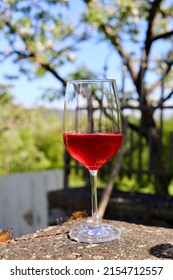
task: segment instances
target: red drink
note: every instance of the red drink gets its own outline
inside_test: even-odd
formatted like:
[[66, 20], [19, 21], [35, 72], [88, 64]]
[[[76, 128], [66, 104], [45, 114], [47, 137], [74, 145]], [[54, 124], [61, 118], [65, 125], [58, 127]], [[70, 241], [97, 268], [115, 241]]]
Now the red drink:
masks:
[[106, 162], [112, 157], [116, 154], [121, 145], [122, 139], [122, 135], [121, 133], [117, 134], [105, 134], [101, 133], [93, 134], [66, 133], [64, 133], [63, 136], [65, 146], [69, 154], [90, 170], [97, 170]]

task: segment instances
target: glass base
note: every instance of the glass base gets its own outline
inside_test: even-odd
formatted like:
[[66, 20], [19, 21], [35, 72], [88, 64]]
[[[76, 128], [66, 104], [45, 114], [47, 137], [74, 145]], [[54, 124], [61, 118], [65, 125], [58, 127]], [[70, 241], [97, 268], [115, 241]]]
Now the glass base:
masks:
[[121, 230], [118, 228], [114, 226], [106, 224], [100, 224], [100, 225], [95, 227], [91, 224], [84, 224], [86, 225], [81, 225], [71, 229], [70, 233], [69, 234], [70, 238], [77, 241], [77, 242], [94, 243], [98, 243], [111, 241], [117, 239], [121, 234]]

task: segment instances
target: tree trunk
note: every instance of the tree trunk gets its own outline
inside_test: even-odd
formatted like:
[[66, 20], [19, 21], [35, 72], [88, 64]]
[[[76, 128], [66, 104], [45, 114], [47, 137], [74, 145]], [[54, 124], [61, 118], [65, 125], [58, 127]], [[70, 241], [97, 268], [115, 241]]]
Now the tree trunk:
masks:
[[151, 110], [147, 109], [142, 112], [142, 118], [141, 122], [142, 128], [142, 134], [145, 135], [148, 143], [150, 158], [150, 165], [149, 167], [152, 173], [155, 174], [155, 189], [156, 193], [164, 194], [168, 194], [168, 187], [170, 183], [171, 179], [171, 175], [170, 175], [168, 170], [168, 166], [163, 149], [163, 145], [161, 137], [160, 131], [157, 127], [153, 116], [154, 110]]

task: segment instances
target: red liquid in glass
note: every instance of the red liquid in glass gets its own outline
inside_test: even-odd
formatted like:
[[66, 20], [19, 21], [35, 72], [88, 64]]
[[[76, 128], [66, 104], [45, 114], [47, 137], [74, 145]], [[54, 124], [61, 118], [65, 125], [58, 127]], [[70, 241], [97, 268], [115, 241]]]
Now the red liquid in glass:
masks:
[[86, 134], [68, 133], [64, 133], [63, 136], [65, 146], [69, 154], [90, 170], [97, 170], [106, 162], [117, 153], [121, 145], [122, 139], [122, 135], [121, 133], [117, 134], [104, 134], [100, 133], [96, 134]]

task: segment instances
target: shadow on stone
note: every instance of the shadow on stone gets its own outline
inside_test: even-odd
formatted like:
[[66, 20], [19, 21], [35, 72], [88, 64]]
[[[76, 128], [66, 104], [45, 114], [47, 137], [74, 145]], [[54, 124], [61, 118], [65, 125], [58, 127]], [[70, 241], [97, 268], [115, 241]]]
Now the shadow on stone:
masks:
[[173, 245], [169, 243], [165, 244], [160, 244], [155, 246], [151, 248], [149, 252], [151, 253], [149, 254], [156, 256], [158, 258], [173, 259]]

